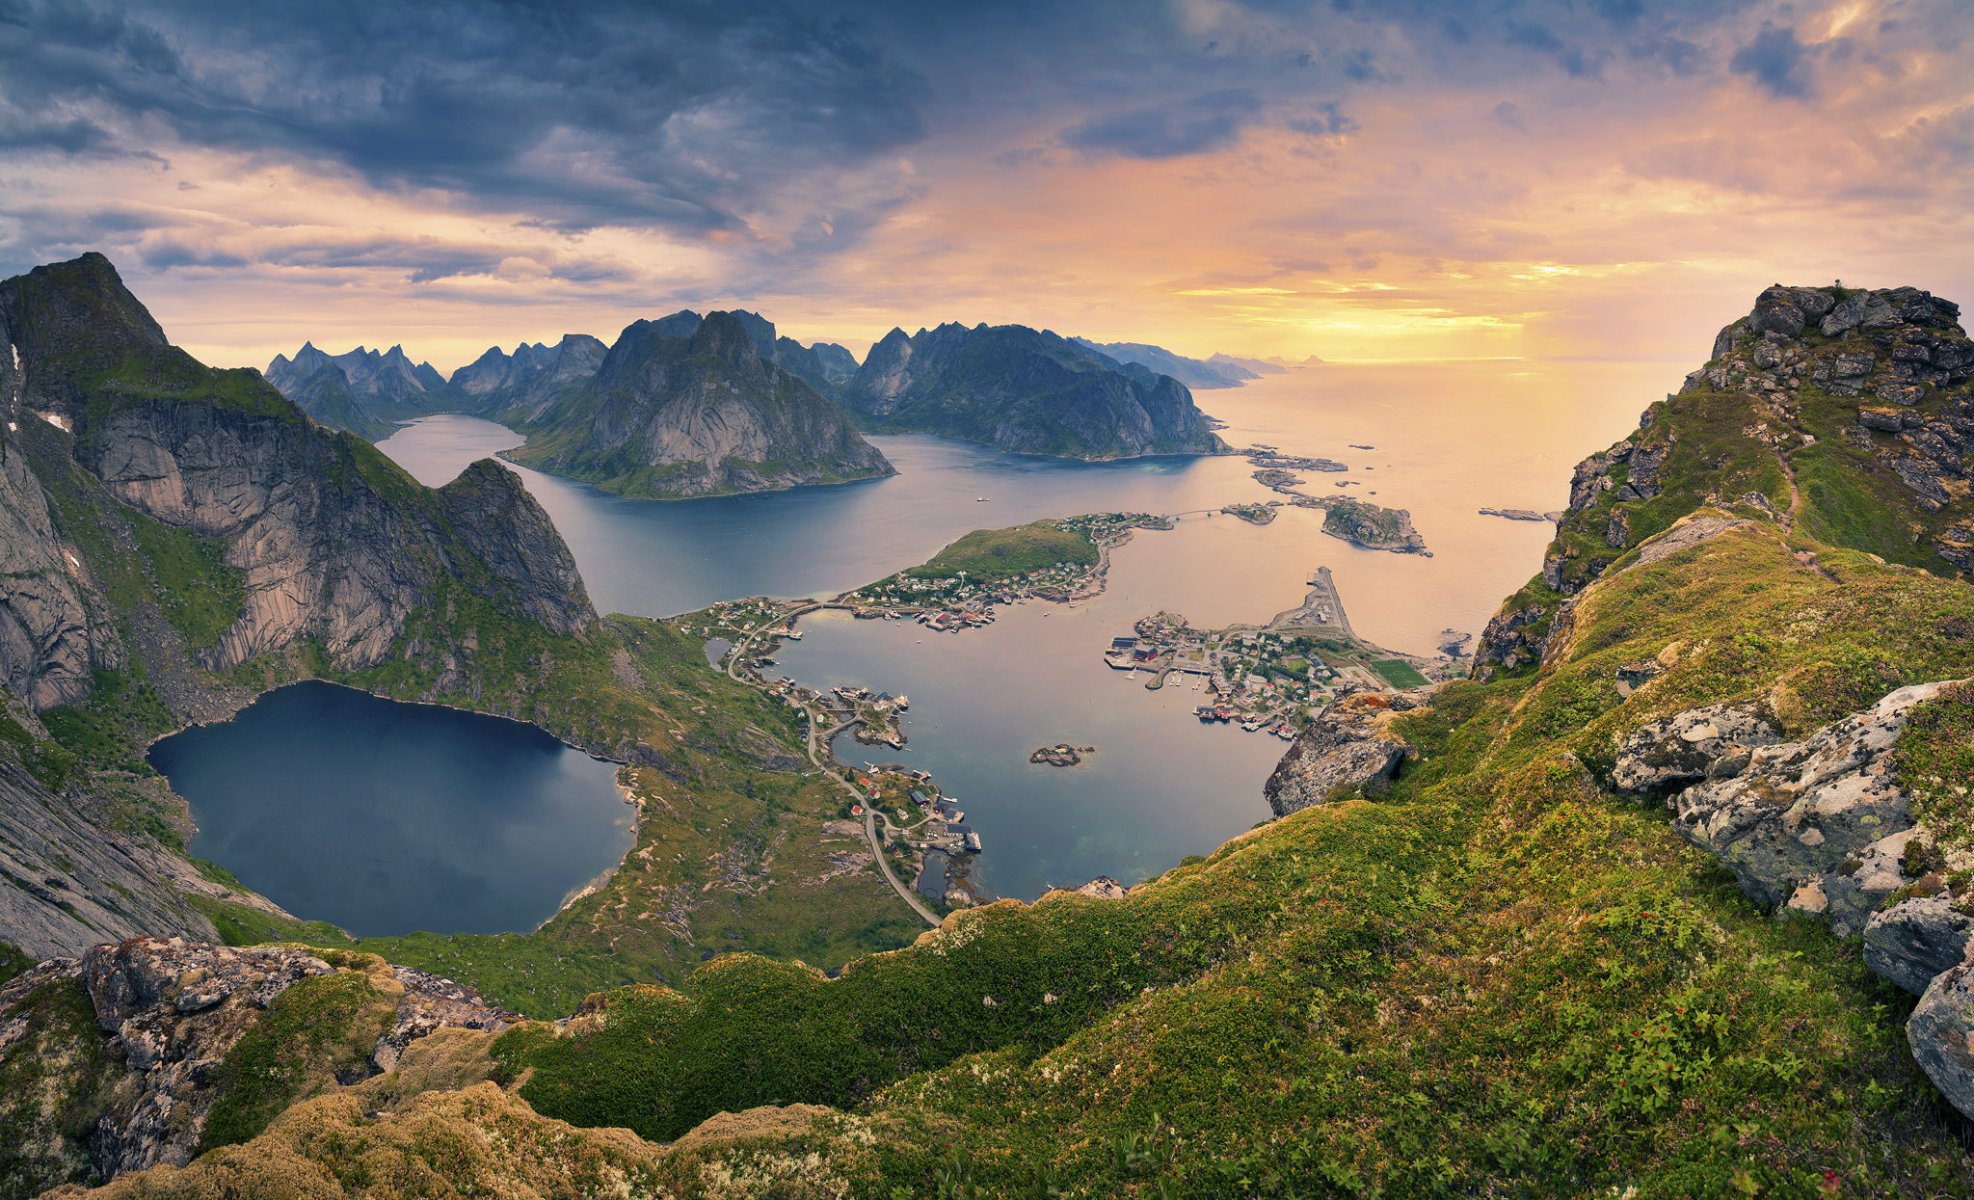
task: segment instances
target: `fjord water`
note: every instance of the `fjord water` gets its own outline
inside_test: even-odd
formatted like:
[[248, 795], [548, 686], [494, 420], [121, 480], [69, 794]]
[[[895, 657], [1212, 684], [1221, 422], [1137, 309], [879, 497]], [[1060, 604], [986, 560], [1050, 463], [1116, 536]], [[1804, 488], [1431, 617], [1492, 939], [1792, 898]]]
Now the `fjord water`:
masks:
[[[1171, 533], [1141, 533], [1116, 555], [1105, 595], [1075, 606], [1017, 605], [989, 629], [937, 636], [905, 622], [859, 622], [828, 613], [805, 619], [806, 639], [783, 647], [779, 670], [812, 685], [860, 684], [910, 695], [907, 753], [882, 755], [929, 769], [961, 802], [986, 847], [975, 877], [996, 894], [1021, 896], [1106, 873], [1129, 883], [1217, 845], [1269, 814], [1259, 788], [1286, 745], [1270, 737], [1190, 720], [1200, 693], [1178, 687], [1154, 694], [1099, 661], [1107, 639], [1155, 610], [1179, 610], [1202, 627], [1263, 620], [1300, 601], [1313, 568], [1329, 565], [1356, 633], [1392, 649], [1430, 653], [1445, 627], [1476, 634], [1501, 601], [1538, 570], [1551, 527], [1478, 515], [1479, 507], [1551, 510], [1564, 506], [1572, 464], [1634, 429], [1638, 413], [1679, 380], [1666, 364], [1496, 362], [1311, 367], [1228, 390], [1198, 393], [1200, 407], [1227, 422], [1227, 440], [1348, 463], [1347, 474], [1302, 473], [1311, 495], [1346, 494], [1411, 511], [1433, 557], [1360, 550], [1321, 533], [1321, 512], [1286, 508], [1265, 528], [1205, 513], [1230, 503], [1270, 499], [1241, 458], [1089, 464], [1019, 457], [930, 437], [874, 437], [900, 474], [855, 485], [691, 502], [627, 501], [539, 473], [521, 472], [570, 544], [599, 608], [662, 616], [741, 596], [831, 595], [917, 563], [968, 530], [1107, 509], [1189, 513]], [[424, 419], [380, 445], [423, 482], [443, 485], [473, 460], [519, 442], [509, 430], [467, 417]], [[1083, 766], [1063, 770], [1028, 764], [1029, 750], [1063, 740], [1099, 747]], [[838, 751], [852, 763], [877, 755], [845, 740]]]
[[268, 693], [227, 723], [192, 728], [155, 744], [149, 760], [191, 804], [198, 827], [190, 852], [227, 868], [252, 888], [303, 917], [328, 920], [361, 937], [422, 931], [482, 933], [530, 929], [553, 914], [569, 894], [616, 865], [631, 846], [632, 810], [619, 798], [613, 765], [591, 759], [530, 725], [434, 706], [403, 704], [325, 683], [307, 682]]

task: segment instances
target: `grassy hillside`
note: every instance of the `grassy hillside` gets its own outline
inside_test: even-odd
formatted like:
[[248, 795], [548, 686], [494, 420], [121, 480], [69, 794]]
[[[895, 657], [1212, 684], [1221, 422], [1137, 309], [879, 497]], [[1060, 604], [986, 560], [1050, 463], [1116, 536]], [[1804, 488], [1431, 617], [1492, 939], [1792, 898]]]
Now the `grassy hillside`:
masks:
[[1012, 528], [972, 531], [944, 548], [928, 562], [903, 573], [911, 578], [951, 578], [963, 573], [971, 580], [982, 583], [1003, 580], [1066, 562], [1079, 565], [1095, 564], [1099, 549], [1085, 532], [1061, 528], [1056, 521], [1042, 521]]

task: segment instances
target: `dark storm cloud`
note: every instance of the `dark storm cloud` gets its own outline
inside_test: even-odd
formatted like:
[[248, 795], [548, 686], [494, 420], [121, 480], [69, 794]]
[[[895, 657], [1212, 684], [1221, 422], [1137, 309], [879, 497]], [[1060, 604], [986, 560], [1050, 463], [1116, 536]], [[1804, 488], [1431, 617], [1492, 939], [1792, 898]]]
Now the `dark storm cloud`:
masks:
[[75, 153], [115, 150], [108, 130], [121, 129], [125, 147], [166, 132], [186, 143], [350, 168], [380, 187], [442, 187], [492, 206], [523, 207], [556, 224], [651, 223], [692, 227], [726, 227], [783, 180], [813, 167], [852, 162], [920, 138], [921, 80], [847, 24], [776, 4], [489, 4], [420, 0], [402, 4], [196, 3], [111, 9], [61, 0], [6, 0], [0, 19], [0, 138]]
[[1734, 73], [1749, 76], [1775, 96], [1786, 98], [1803, 98], [1810, 94], [1812, 87], [1808, 49], [1798, 39], [1793, 28], [1765, 25], [1758, 35], [1735, 53], [1730, 61], [1730, 68]]

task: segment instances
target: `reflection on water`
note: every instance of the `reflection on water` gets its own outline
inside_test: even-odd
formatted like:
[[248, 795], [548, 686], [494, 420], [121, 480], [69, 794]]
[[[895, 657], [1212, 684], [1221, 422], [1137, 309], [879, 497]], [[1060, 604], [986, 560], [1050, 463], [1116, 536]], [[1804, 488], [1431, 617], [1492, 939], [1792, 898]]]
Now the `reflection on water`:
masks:
[[[1348, 475], [1308, 474], [1307, 492], [1342, 492], [1411, 511], [1432, 558], [1358, 550], [1321, 533], [1321, 513], [1287, 508], [1266, 528], [1226, 518], [1189, 517], [1172, 533], [1143, 533], [1116, 558], [1107, 594], [1077, 606], [1019, 605], [986, 630], [939, 636], [902, 622], [856, 622], [832, 613], [804, 619], [809, 637], [782, 650], [783, 670], [810, 684], [858, 683], [911, 696], [908, 763], [928, 768], [961, 799], [987, 850], [974, 877], [1000, 894], [1022, 896], [1107, 873], [1129, 882], [1208, 849], [1268, 815], [1259, 790], [1283, 743], [1186, 718], [1200, 694], [1183, 686], [1152, 694], [1098, 660], [1107, 639], [1156, 609], [1178, 610], [1203, 627], [1262, 620], [1300, 601], [1309, 571], [1327, 564], [1358, 634], [1394, 649], [1430, 653], [1442, 628], [1477, 633], [1500, 601], [1538, 570], [1550, 527], [1479, 516], [1481, 506], [1553, 510], [1565, 504], [1571, 465], [1622, 436], [1678, 372], [1659, 365], [1483, 363], [1315, 367], [1198, 397], [1235, 445], [1270, 443], [1291, 454], [1331, 457], [1352, 466]], [[1020, 457], [925, 436], [873, 437], [901, 473], [855, 485], [676, 503], [624, 500], [532, 471], [521, 473], [569, 542], [599, 608], [661, 616], [740, 596], [832, 595], [922, 561], [965, 531], [1093, 511], [1189, 512], [1271, 497], [1240, 458], [1089, 464]], [[419, 422], [381, 445], [425, 483], [444, 484], [474, 459], [516, 443], [516, 435], [483, 421], [445, 416]], [[1028, 764], [1030, 750], [1059, 740], [1100, 747], [1084, 766], [1063, 770]], [[846, 759], [869, 754], [844, 742]]]
[[361, 937], [419, 931], [483, 933], [530, 929], [553, 914], [568, 894], [619, 862], [630, 846], [632, 811], [618, 796], [613, 765], [592, 760], [530, 725], [433, 706], [403, 704], [324, 683], [308, 682], [273, 691], [223, 724], [194, 728], [156, 743], [149, 760], [190, 803], [198, 826], [190, 852], [232, 870], [244, 883], [301, 916], [330, 921]]

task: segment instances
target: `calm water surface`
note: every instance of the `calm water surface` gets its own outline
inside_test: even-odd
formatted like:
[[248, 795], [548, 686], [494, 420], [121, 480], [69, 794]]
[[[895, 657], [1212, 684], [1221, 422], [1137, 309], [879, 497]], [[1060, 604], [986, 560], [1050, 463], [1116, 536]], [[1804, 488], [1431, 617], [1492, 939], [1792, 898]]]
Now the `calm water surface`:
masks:
[[[937, 636], [904, 622], [857, 622], [826, 613], [804, 620], [808, 637], [783, 649], [781, 670], [811, 684], [858, 683], [911, 695], [906, 761], [930, 769], [963, 803], [986, 848], [975, 877], [1000, 894], [1022, 896], [1107, 873], [1129, 882], [1211, 848], [1269, 815], [1259, 790], [1285, 743], [1228, 727], [1202, 727], [1184, 715], [1201, 697], [1188, 687], [1151, 693], [1098, 659], [1109, 636], [1159, 608], [1180, 611], [1202, 626], [1261, 620], [1298, 602], [1313, 568], [1329, 565], [1358, 634], [1395, 649], [1429, 653], [1444, 627], [1477, 633], [1501, 600], [1537, 570], [1550, 527], [1479, 516], [1478, 507], [1562, 508], [1573, 463], [1633, 429], [1638, 412], [1680, 378], [1676, 368], [1649, 364], [1475, 362], [1307, 368], [1233, 390], [1198, 393], [1200, 406], [1228, 423], [1227, 440], [1347, 462], [1348, 475], [1307, 475], [1311, 494], [1340, 492], [1410, 509], [1433, 558], [1358, 550], [1320, 533], [1320, 512], [1286, 509], [1270, 527], [1195, 515], [1169, 533], [1142, 533], [1116, 556], [1107, 593], [1079, 606], [1019, 605], [989, 629]], [[536, 472], [520, 472], [569, 542], [599, 609], [666, 616], [743, 595], [832, 595], [919, 562], [967, 530], [1100, 510], [1194, 511], [1270, 497], [1239, 458], [1088, 464], [1019, 457], [926, 436], [872, 438], [900, 470], [896, 477], [837, 487], [679, 503], [624, 500]], [[507, 429], [468, 417], [421, 420], [380, 445], [424, 483], [442, 485], [472, 461], [519, 442]], [[1027, 764], [1032, 748], [1059, 740], [1100, 747], [1083, 766], [1064, 770]], [[858, 763], [871, 753], [844, 741], [841, 756]]]
[[190, 851], [233, 871], [244, 883], [303, 917], [328, 920], [362, 937], [415, 931], [490, 932], [530, 929], [553, 914], [568, 895], [619, 862], [632, 844], [632, 810], [619, 799], [613, 765], [593, 760], [529, 725], [439, 707], [403, 704], [312, 681], [272, 691], [227, 723], [191, 729], [156, 743], [149, 759], [190, 803], [199, 826]]

